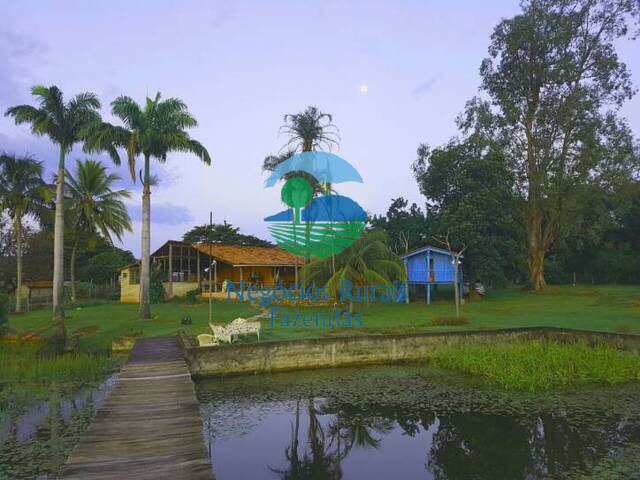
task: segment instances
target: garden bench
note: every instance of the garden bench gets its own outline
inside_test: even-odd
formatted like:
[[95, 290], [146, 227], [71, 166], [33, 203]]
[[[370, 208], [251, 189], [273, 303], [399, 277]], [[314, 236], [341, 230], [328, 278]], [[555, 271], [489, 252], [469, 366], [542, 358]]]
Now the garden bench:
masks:
[[253, 321], [239, 317], [232, 321], [229, 327], [231, 329], [232, 335], [236, 336], [250, 334], [256, 334], [259, 342], [260, 337], [261, 323], [258, 321]]
[[232, 334], [230, 328], [224, 325], [215, 324], [209, 323], [210, 331], [211, 329], [212, 334], [216, 341], [220, 342], [231, 343], [232, 341]]

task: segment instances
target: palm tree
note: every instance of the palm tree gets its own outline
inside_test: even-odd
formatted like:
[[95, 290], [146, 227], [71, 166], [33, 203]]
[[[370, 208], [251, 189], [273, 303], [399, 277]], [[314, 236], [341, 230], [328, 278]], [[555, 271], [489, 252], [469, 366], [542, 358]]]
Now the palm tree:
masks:
[[337, 146], [339, 142], [338, 128], [332, 123], [333, 119], [332, 115], [321, 111], [317, 107], [309, 106], [304, 112], [295, 114], [288, 114], [284, 115], [284, 125], [280, 128], [280, 132], [291, 136], [284, 148], [305, 152], [327, 149], [331, 150], [333, 146]]
[[150, 319], [150, 190], [152, 179], [150, 172], [150, 160], [154, 158], [161, 162], [165, 162], [169, 152], [190, 152], [207, 164], [211, 162], [210, 155], [203, 145], [189, 136], [185, 129], [197, 126], [197, 121], [189, 112], [185, 103], [174, 97], [160, 102], [161, 95], [157, 93], [154, 99], [147, 97], [144, 109], [128, 96], [120, 96], [111, 103], [113, 115], [121, 119], [125, 126], [115, 126], [108, 123], [94, 124], [87, 131], [87, 151], [107, 151], [115, 162], [119, 161], [118, 148], [124, 148], [127, 153], [131, 175], [135, 182], [135, 162], [138, 155], [142, 155], [144, 159], [144, 168], [140, 175], [143, 185], [142, 210], [142, 234], [139, 319]]
[[61, 90], [57, 87], [34, 86], [31, 92], [37, 99], [40, 106], [20, 105], [9, 108], [4, 115], [13, 117], [16, 124], [30, 124], [32, 133], [39, 136], [47, 136], [51, 141], [59, 146], [59, 158], [56, 181], [56, 199], [54, 233], [53, 309], [54, 319], [64, 320], [64, 312], [62, 308], [62, 298], [64, 279], [64, 212], [63, 208], [65, 160], [66, 154], [70, 152], [74, 145], [82, 140], [82, 131], [90, 124], [101, 121], [99, 111], [100, 103], [95, 94], [88, 92], [82, 93], [77, 95], [65, 103]]
[[[369, 285], [377, 285], [391, 287], [393, 281], [404, 278], [404, 264], [392, 251], [387, 243], [385, 234], [380, 231], [372, 231], [363, 235], [352, 245], [335, 257], [335, 266], [333, 266], [331, 258], [317, 260], [304, 266], [302, 273], [306, 283], [314, 282], [324, 284], [331, 295], [335, 296], [340, 289], [343, 280], [349, 280], [355, 288], [360, 288]], [[353, 302], [350, 300], [350, 312], [353, 312]]]
[[74, 303], [76, 299], [75, 282], [75, 264], [77, 248], [82, 238], [86, 238], [90, 248], [94, 246], [100, 234], [108, 243], [113, 244], [113, 235], [121, 242], [124, 231], [131, 231], [131, 221], [122, 199], [130, 198], [130, 192], [126, 190], [113, 190], [113, 184], [121, 179], [119, 175], [108, 173], [106, 167], [101, 162], [93, 160], [76, 161], [76, 175], [66, 172], [66, 187], [69, 218], [74, 238], [70, 261], [71, 287], [71, 299]]
[[41, 163], [29, 157], [20, 157], [4, 154], [0, 156], [0, 212], [6, 210], [12, 220], [16, 247], [16, 302], [15, 311], [18, 313], [22, 311], [21, 293], [22, 283], [22, 222], [24, 217], [28, 215], [40, 219], [50, 198], [50, 187], [42, 180], [43, 168]]
[[[283, 147], [284, 153], [277, 155], [268, 155], [263, 162], [263, 171], [273, 171], [279, 165], [297, 152], [307, 152], [326, 149], [330, 150], [334, 147], [339, 146], [338, 128], [333, 124], [332, 114], [324, 113], [315, 106], [308, 106], [304, 112], [295, 114], [285, 114], [283, 118], [284, 122], [280, 129], [280, 133], [284, 133], [290, 136], [288, 141]], [[301, 177], [308, 181], [313, 190], [313, 197], [335, 193], [330, 183], [320, 184], [316, 178], [307, 172], [300, 171], [298, 172], [290, 172], [284, 175], [284, 180], [295, 177]], [[308, 221], [305, 230], [306, 242], [308, 243], [310, 235], [310, 227]]]
[[[314, 106], [308, 106], [305, 111], [301, 113], [284, 115], [284, 122], [279, 131], [286, 134], [290, 137], [278, 155], [268, 155], [263, 162], [263, 171], [273, 171], [279, 165], [298, 152], [306, 152], [326, 149], [330, 150], [334, 147], [338, 147], [340, 138], [337, 127], [332, 123], [333, 119], [332, 114], [324, 113]], [[317, 180], [306, 172], [291, 172], [284, 176], [285, 180], [292, 177], [302, 177], [308, 180], [314, 189], [314, 196], [331, 192], [331, 185], [320, 185]]]

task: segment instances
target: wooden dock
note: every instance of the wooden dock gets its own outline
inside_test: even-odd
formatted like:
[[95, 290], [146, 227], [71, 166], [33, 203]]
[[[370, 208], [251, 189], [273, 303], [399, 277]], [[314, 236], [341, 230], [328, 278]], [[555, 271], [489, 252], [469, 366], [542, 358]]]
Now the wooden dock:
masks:
[[188, 368], [182, 356], [175, 337], [141, 338], [136, 343], [111, 392], [98, 412], [92, 425], [83, 436], [62, 469], [61, 479], [106, 479], [202, 479], [213, 480], [214, 476], [204, 443], [199, 406]]

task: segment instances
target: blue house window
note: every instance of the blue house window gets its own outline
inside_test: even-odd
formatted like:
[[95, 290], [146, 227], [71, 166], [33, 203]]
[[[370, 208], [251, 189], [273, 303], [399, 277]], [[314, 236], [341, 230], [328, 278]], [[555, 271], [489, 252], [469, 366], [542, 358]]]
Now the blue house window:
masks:
[[435, 258], [431, 257], [429, 259], [429, 263], [428, 268], [429, 274], [428, 281], [432, 282], [435, 281], [435, 274], [434, 259]]

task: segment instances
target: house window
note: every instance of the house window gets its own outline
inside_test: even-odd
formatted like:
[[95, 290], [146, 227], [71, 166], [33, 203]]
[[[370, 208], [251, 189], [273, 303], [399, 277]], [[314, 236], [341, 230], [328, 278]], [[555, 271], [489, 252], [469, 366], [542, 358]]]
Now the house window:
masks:
[[129, 284], [131, 285], [135, 285], [140, 283], [140, 272], [139, 268], [135, 268], [130, 270], [130, 279]]
[[434, 258], [430, 256], [428, 264], [429, 263], [428, 267], [429, 271], [429, 281], [435, 281], [435, 269]]

